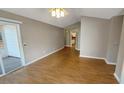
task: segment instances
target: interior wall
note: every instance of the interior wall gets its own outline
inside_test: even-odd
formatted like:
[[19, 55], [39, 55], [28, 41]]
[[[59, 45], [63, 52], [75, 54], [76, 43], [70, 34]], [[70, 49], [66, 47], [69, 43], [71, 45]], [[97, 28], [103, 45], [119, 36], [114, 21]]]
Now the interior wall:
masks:
[[24, 52], [26, 61], [26, 63], [33, 62], [33, 61], [42, 57], [49, 54], [50, 53], [54, 51], [63, 47], [64, 47], [64, 30], [61, 28], [50, 25], [42, 22], [36, 21], [35, 20], [20, 16], [7, 12], [1, 11], [0, 9], [0, 17], [4, 17], [5, 18], [17, 20], [22, 22], [24, 23], [20, 25], [21, 32], [23, 43], [24, 44], [25, 44], [24, 48]]
[[[121, 83], [124, 83], [124, 19], [123, 17], [123, 22], [121, 36], [120, 43], [118, 55], [117, 60], [116, 68], [115, 73]], [[122, 78], [121, 79], [121, 77], [122, 77]]]
[[69, 29], [65, 29], [65, 46], [70, 47], [70, 30]]
[[116, 64], [117, 60], [117, 58], [119, 47], [121, 32], [122, 30], [123, 16], [115, 16], [117, 17], [113, 17], [110, 21], [110, 26], [109, 37], [108, 35], [109, 39], [108, 37], [108, 43], [107, 56], [106, 57], [108, 62], [114, 64]]
[[80, 56], [85, 57], [91, 57], [104, 58], [106, 57], [107, 47], [108, 37], [109, 29], [109, 25], [110, 21], [105, 19], [96, 18], [90, 17], [82, 17], [81, 22], [81, 31], [80, 46]]
[[[114, 17], [110, 20], [101, 19], [97, 18], [87, 17], [82, 17], [81, 22], [81, 38], [80, 43], [81, 41], [80, 50], [80, 56], [83, 57], [89, 57], [102, 58], [106, 58], [107, 60], [108, 61], [113, 64], [116, 64], [116, 67], [115, 74], [118, 80], [122, 83], [122, 82], [124, 83], [124, 50], [124, 23], [122, 27], [122, 23], [124, 22], [123, 16], [116, 16], [118, 17]], [[116, 62], [118, 63], [113, 63]]]

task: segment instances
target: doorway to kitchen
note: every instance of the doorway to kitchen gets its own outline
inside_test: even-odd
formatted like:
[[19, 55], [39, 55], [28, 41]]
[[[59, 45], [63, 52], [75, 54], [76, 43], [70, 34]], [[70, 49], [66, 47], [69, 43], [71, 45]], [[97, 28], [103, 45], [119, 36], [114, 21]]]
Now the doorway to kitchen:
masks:
[[70, 39], [70, 46], [74, 48], [76, 48], [76, 45], [77, 41], [76, 40], [77, 36], [76, 32], [71, 32], [70, 36], [71, 34]]

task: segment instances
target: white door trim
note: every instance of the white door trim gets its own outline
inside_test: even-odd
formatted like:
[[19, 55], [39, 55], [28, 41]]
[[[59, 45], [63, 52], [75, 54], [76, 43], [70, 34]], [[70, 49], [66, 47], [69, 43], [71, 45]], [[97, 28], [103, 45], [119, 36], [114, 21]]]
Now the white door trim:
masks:
[[22, 24], [23, 22], [11, 19], [0, 17], [0, 21], [7, 22], [7, 23], [11, 23]]
[[17, 26], [17, 34], [19, 45], [20, 52], [21, 54], [20, 53], [21, 57], [22, 64], [24, 67], [26, 63], [25, 62], [25, 58], [23, 45], [21, 36], [20, 25], [19, 24], [15, 25]]
[[[25, 58], [23, 45], [21, 35], [20, 24], [22, 24], [22, 22], [14, 20], [4, 18], [0, 17], [0, 23], [4, 25], [16, 25], [17, 31], [16, 29], [17, 33], [17, 36], [18, 40], [19, 48], [21, 55], [22, 66], [25, 66], [26, 62], [25, 64]], [[3, 71], [3, 75], [0, 75], [1, 76], [5, 75], [6, 74], [4, 68], [2, 61], [0, 60], [1, 67]]]
[[2, 56], [0, 54], [0, 64], [2, 72], [2, 74], [0, 74], [0, 76], [6, 75], [5, 74], [5, 70], [3, 65]]
[[70, 47], [72, 47], [71, 40], [72, 42], [72, 37], [71, 33], [72, 33], [69, 29], [69, 43]]

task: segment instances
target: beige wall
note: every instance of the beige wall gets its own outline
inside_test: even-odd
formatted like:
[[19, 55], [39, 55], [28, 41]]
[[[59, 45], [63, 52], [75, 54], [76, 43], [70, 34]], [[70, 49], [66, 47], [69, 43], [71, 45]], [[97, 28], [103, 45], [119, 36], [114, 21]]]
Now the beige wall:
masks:
[[[116, 75], [118, 80], [122, 82], [120, 83], [124, 83], [124, 50], [124, 24], [122, 25], [123, 21], [124, 23], [123, 17], [124, 16], [117, 16], [119, 17], [114, 17], [110, 20], [101, 19], [97, 18], [89, 17], [82, 17], [81, 22], [81, 38], [80, 43], [81, 41], [80, 50], [80, 56], [88, 57], [103, 58], [108, 60], [109, 64], [116, 64], [116, 66], [115, 75]], [[113, 62], [117, 62], [117, 64], [115, 63]]]
[[109, 36], [108, 42], [107, 57], [106, 57], [108, 62], [111, 63], [116, 64], [117, 60], [118, 51], [119, 47], [120, 38], [122, 29], [123, 17], [124, 16], [115, 16], [117, 17], [113, 17], [110, 21], [110, 27], [109, 34], [108, 38]]
[[[123, 80], [124, 77], [124, 20], [123, 18], [123, 22], [122, 29], [121, 36], [119, 49], [117, 61], [115, 73], [117, 76], [120, 82], [121, 79], [123, 82], [121, 83], [124, 83], [124, 79]], [[123, 78], [121, 78], [122, 76]]]
[[104, 19], [89, 17], [82, 17], [81, 22], [81, 31], [80, 46], [80, 56], [84, 56], [93, 57], [105, 58], [106, 57], [107, 47], [108, 38], [109, 26], [109, 22], [111, 21]]
[[60, 28], [47, 24], [37, 21], [27, 18], [20, 16], [19, 16], [6, 12], [0, 10], [0, 17], [2, 17], [16, 20], [21, 21], [24, 23], [22, 24], [21, 25], [21, 31], [23, 43], [27, 44], [28, 45], [24, 47], [24, 51], [26, 60], [27, 63], [37, 59], [38, 58], [39, 58], [52, 52], [58, 49], [63, 47], [64, 45], [64, 30], [61, 28]]

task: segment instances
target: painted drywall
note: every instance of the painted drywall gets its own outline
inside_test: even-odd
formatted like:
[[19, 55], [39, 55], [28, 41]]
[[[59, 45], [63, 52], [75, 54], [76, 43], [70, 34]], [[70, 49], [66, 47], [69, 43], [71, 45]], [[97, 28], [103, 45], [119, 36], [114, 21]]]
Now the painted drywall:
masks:
[[[124, 74], [123, 70], [124, 68], [124, 62], [123, 64], [124, 60], [124, 19], [123, 17], [123, 22], [121, 36], [120, 43], [118, 55], [117, 60], [116, 68], [115, 73], [119, 80], [120, 82], [121, 79], [121, 75], [123, 78], [122, 73]], [[123, 68], [123, 69], [122, 70], [122, 68]]]
[[43, 56], [48, 54], [60, 48], [64, 47], [64, 30], [61, 28], [60, 28], [47, 24], [24, 17], [15, 15], [15, 14], [10, 13], [2, 11], [0, 11], [0, 17], [2, 17], [16, 20], [21, 21], [24, 23], [20, 25], [21, 32], [23, 43], [24, 44], [25, 44], [24, 48], [24, 52], [26, 61], [26, 63], [31, 62], [37, 59], [42, 57]]
[[70, 47], [70, 31], [67, 29], [65, 29], [65, 46]]
[[80, 24], [82, 23], [79, 22], [68, 26], [65, 28], [65, 34], [66, 32], [65, 36], [66, 35], [65, 39], [66, 38], [65, 40], [66, 44], [65, 42], [66, 46], [70, 46], [71, 39], [70, 38], [71, 34], [70, 36], [71, 32], [76, 32], [77, 36], [76, 34], [76, 49], [80, 50]]
[[82, 17], [81, 22], [81, 31], [80, 46], [80, 56], [84, 57], [88, 56], [89, 57], [105, 58], [106, 57], [107, 47], [108, 38], [109, 26], [109, 22], [111, 21], [107, 20], [98, 18], [88, 17]]
[[4, 41], [6, 44], [7, 49], [8, 53], [9, 56], [20, 57], [21, 57], [20, 52], [18, 40], [17, 34], [18, 36], [17, 31], [16, 25], [4, 25], [4, 32], [3, 30], [5, 37], [5, 41]]
[[117, 58], [119, 47], [121, 32], [122, 30], [123, 16], [117, 16], [113, 17], [110, 21], [110, 27], [108, 39], [108, 45], [107, 54], [106, 58], [109, 63], [116, 64], [117, 60]]

